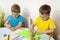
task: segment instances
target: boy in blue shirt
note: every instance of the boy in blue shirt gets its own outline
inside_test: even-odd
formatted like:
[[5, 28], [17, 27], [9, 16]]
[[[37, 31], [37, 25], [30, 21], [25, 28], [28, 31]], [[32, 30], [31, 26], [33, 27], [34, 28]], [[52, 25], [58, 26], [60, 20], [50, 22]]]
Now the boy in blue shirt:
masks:
[[4, 25], [11, 30], [14, 31], [20, 28], [21, 27], [22, 27], [24, 20], [23, 16], [19, 15], [20, 11], [20, 9], [19, 5], [15, 4], [14, 5], [13, 4], [11, 8], [12, 14], [13, 15], [8, 16], [7, 20]]

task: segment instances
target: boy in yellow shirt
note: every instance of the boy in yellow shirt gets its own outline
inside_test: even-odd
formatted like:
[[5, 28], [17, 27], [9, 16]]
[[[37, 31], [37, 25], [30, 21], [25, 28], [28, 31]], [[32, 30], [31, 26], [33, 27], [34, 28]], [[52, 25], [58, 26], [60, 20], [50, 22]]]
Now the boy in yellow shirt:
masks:
[[36, 19], [32, 24], [30, 30], [31, 34], [30, 32], [32, 38], [32, 32], [34, 31], [34, 27], [37, 26], [38, 31], [35, 33], [40, 34], [47, 34], [51, 36], [53, 36], [54, 29], [56, 28], [55, 25], [54, 21], [52, 21], [54, 20], [49, 17], [50, 15], [51, 7], [49, 5], [45, 4], [46, 5], [42, 5], [39, 9], [39, 13], [40, 11], [41, 15], [39, 15]]

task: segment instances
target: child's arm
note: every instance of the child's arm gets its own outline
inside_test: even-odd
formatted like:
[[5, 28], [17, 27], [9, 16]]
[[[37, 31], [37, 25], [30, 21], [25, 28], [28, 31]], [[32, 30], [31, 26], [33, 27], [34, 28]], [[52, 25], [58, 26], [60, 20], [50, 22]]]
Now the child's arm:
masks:
[[34, 29], [35, 24], [32, 24], [30, 28], [30, 39], [33, 40], [32, 31], [33, 33]]
[[17, 25], [15, 29], [17, 29], [22, 28], [20, 27], [24, 24], [21, 22], [20, 21], [18, 25]]
[[43, 33], [50, 34], [48, 33], [53, 33], [54, 31], [54, 29], [52, 30], [43, 31]]
[[32, 24], [30, 28], [30, 32], [33, 32], [34, 30], [34, 28], [35, 24]]
[[54, 28], [53, 30], [48, 30], [40, 32], [37, 32], [37, 34], [49, 34], [54, 32]]
[[11, 27], [8, 21], [6, 21], [4, 25], [6, 27], [13, 31], [15, 31], [15, 29]]

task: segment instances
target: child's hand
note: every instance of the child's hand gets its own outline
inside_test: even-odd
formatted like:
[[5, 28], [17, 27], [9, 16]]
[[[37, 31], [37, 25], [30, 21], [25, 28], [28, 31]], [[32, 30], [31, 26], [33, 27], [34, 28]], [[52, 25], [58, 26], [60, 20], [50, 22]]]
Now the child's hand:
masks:
[[36, 34], [40, 34], [41, 33], [37, 31]]
[[15, 31], [17, 29], [11, 28], [10, 29], [11, 31]]
[[28, 30], [32, 33], [33, 31], [34, 33], [34, 29], [33, 29]]

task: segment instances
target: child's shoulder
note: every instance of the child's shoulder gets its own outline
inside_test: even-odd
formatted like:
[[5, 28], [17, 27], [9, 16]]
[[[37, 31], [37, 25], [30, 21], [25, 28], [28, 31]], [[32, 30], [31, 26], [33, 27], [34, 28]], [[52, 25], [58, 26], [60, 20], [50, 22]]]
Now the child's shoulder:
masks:
[[37, 16], [36, 19], [43, 19], [39, 16]]
[[21, 15], [19, 15], [19, 17], [24, 17]]
[[53, 18], [49, 17], [50, 22], [51, 21], [54, 21]]
[[21, 15], [19, 15], [19, 18], [25, 18]]
[[42, 18], [39, 16], [35, 17], [38, 18]]

